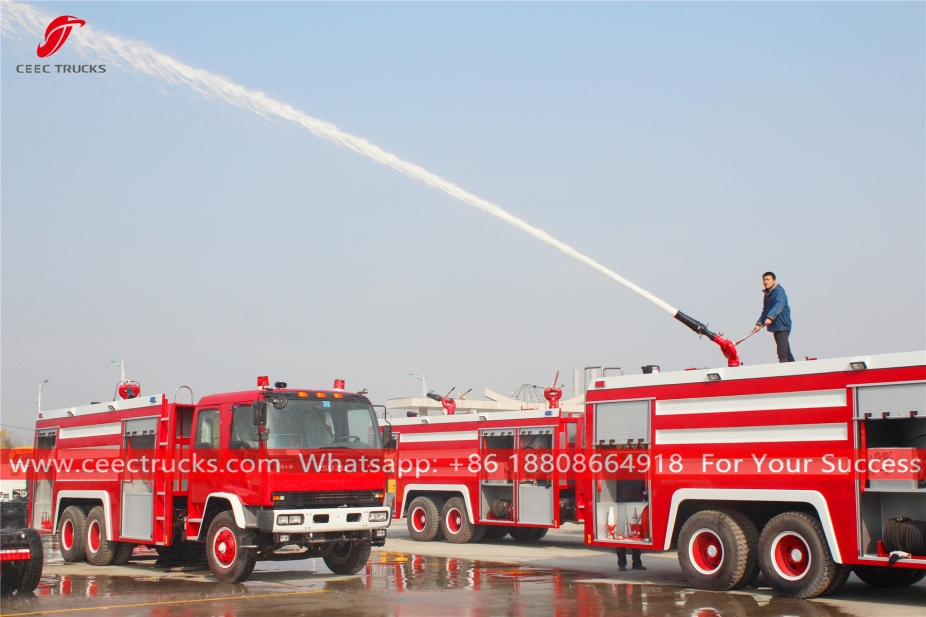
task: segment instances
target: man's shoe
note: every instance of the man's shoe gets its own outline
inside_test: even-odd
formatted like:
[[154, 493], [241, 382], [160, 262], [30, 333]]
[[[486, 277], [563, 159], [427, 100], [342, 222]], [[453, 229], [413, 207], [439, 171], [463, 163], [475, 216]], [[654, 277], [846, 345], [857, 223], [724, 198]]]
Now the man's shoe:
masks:
[[623, 572], [627, 570], [627, 567], [623, 565], [619, 565], [619, 571]]
[[647, 570], [647, 568], [641, 564], [634, 564], [632, 567], [633, 570], [638, 570], [643, 571]]

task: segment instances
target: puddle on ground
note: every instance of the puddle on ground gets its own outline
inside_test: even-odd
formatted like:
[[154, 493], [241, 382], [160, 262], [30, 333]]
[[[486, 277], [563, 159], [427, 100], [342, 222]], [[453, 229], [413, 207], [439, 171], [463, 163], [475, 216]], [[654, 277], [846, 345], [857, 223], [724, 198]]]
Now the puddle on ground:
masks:
[[[589, 579], [581, 573], [479, 561], [408, 554], [383, 551], [374, 554], [364, 570], [352, 577], [335, 577], [317, 560], [274, 564], [284, 566], [256, 570], [247, 584], [222, 586], [199, 574], [185, 578], [153, 566], [154, 552], [147, 550], [135, 554], [137, 575], [106, 575], [103, 567], [96, 575], [57, 574], [44, 576], [38, 589], [32, 596], [5, 598], [2, 612], [6, 615], [32, 611], [72, 611], [107, 608], [106, 615], [169, 615], [173, 617], [213, 616], [234, 617], [299, 614], [320, 616], [363, 615], [390, 617], [420, 616], [511, 617], [578, 617], [589, 615], [700, 617], [767, 617], [787, 615], [795, 617], [846, 617], [851, 614], [821, 602], [752, 596], [747, 593], [714, 593], [657, 585], [610, 582], [606, 579]], [[139, 557], [148, 560], [142, 568], [137, 563]]]

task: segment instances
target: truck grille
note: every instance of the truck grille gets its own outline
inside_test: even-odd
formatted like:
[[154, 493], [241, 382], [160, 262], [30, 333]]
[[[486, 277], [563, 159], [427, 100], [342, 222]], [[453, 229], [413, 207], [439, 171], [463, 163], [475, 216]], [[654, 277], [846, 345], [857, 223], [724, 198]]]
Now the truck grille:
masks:
[[[274, 500], [273, 509], [307, 509], [340, 507], [344, 506], [353, 507], [368, 507], [381, 506], [383, 502], [382, 491], [370, 490], [372, 491], [340, 491], [318, 492], [287, 492], [273, 493]], [[276, 499], [280, 496], [284, 499]]]

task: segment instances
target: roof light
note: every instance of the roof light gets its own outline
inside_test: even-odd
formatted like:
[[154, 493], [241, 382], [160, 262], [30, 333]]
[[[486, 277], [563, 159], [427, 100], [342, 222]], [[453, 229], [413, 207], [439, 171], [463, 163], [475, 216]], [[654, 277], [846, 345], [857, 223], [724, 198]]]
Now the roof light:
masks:
[[322, 392], [316, 392], [315, 394], [316, 398], [325, 398], [327, 397], [326, 393]]
[[305, 398], [309, 396], [308, 392], [304, 392], [300, 391], [299, 393], [298, 391], [298, 397], [303, 398]]
[[721, 375], [718, 373], [708, 373], [706, 378], [710, 381], [721, 381]]
[[596, 388], [600, 388], [605, 386], [605, 382], [602, 380], [595, 382], [595, 386]]
[[345, 396], [341, 393], [337, 393], [337, 392], [333, 394], [334, 399], [335, 398], [341, 399]]
[[268, 388], [269, 386], [269, 377], [267, 376], [259, 376], [257, 379], [257, 384], [258, 388]]
[[342, 379], [335, 379], [333, 389], [338, 390], [344, 390], [345, 386], [345, 381]]
[[850, 362], [850, 367], [854, 370], [864, 370], [868, 368], [866, 361], [856, 361], [854, 362]]

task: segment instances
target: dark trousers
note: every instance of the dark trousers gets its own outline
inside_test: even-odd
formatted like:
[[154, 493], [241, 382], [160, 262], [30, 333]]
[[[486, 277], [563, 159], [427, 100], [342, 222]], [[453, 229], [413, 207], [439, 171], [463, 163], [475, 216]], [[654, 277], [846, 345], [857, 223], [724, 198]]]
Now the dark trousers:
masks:
[[777, 331], [773, 333], [777, 347], [777, 353], [780, 363], [795, 361], [790, 349], [789, 340], [790, 331]]
[[[619, 546], [616, 550], [618, 565], [625, 568], [627, 564], [627, 549]], [[642, 566], [641, 549], [635, 548], [631, 548], [632, 558], [632, 566]]]

